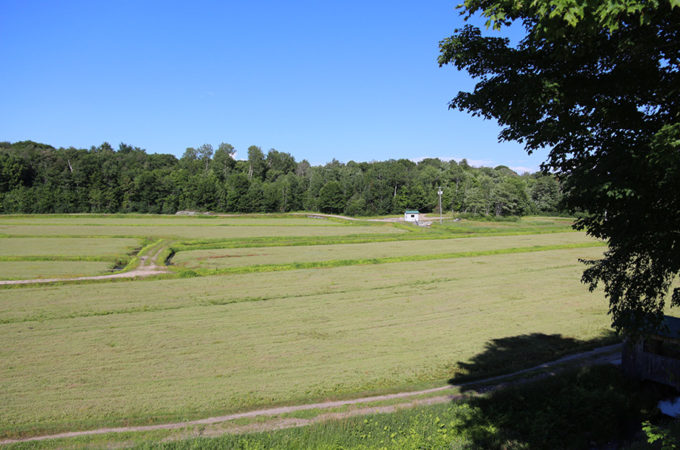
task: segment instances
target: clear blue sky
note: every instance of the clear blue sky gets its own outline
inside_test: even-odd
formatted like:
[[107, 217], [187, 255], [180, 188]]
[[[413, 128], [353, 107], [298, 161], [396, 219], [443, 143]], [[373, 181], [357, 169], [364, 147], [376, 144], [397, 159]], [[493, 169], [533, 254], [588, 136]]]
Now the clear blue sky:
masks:
[[451, 67], [437, 67], [438, 42], [463, 24], [455, 6], [461, 0], [403, 1], [280, 1], [69, 1], [0, 0], [0, 140], [13, 141], [29, 139], [57, 146], [89, 147], [107, 141], [116, 147], [121, 142], [145, 148], [148, 152], [182, 154], [187, 146], [228, 142], [235, 146], [241, 158], [251, 144], [286, 152], [317, 165], [335, 158], [343, 162], [427, 157], [466, 158], [473, 163], [537, 169], [545, 154], [528, 156], [518, 143], [497, 143], [498, 125], [447, 108], [448, 101], [459, 91], [473, 88], [473, 80]]

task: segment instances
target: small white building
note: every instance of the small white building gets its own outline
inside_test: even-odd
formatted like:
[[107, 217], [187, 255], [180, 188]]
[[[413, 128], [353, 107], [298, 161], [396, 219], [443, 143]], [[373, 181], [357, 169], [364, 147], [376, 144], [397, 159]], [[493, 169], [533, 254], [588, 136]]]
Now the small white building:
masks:
[[404, 216], [404, 220], [407, 222], [418, 222], [419, 220], [419, 211], [415, 210], [406, 210]]

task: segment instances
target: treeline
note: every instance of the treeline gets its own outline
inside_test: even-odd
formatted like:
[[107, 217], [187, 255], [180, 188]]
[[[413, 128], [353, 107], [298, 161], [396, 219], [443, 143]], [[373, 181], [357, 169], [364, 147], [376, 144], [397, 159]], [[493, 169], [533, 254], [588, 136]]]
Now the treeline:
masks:
[[519, 175], [505, 166], [473, 168], [464, 160], [460, 162], [425, 159], [417, 163], [405, 159], [376, 162], [349, 162], [345, 164], [334, 160], [323, 166], [312, 166], [305, 160], [297, 162], [292, 155], [272, 149], [265, 154], [259, 147], [250, 146], [247, 160], [235, 160], [233, 146], [223, 143], [215, 150], [210, 144], [187, 149], [181, 158], [166, 154], [148, 154], [142, 149], [121, 143], [116, 151], [107, 143], [88, 149], [58, 148], [30, 141], [0, 143], [0, 213], [70, 213], [81, 212], [104, 213], [128, 212], [172, 214], [180, 210], [228, 212], [282, 212], [305, 210], [361, 216], [400, 213], [407, 209], [417, 209], [424, 212], [438, 211], [438, 187], [442, 188], [442, 210], [471, 214], [496, 216], [558, 213], [561, 194], [558, 181], [552, 176], [538, 173]]

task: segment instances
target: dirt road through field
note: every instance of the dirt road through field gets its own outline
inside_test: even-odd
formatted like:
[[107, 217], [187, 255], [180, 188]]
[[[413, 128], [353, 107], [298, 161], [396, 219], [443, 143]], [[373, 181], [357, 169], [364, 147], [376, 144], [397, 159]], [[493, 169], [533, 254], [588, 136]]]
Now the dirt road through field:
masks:
[[[583, 365], [608, 364], [620, 364], [621, 343], [567, 356], [532, 368], [499, 376], [456, 385], [450, 385], [429, 389], [353, 399], [269, 408], [190, 421], [154, 425], [105, 428], [91, 430], [67, 432], [56, 434], [0, 441], [0, 445], [22, 442], [35, 441], [112, 433], [142, 432], [147, 431], [180, 429], [193, 426], [208, 425], [231, 421], [238, 419], [280, 415], [299, 411], [334, 408], [351, 405], [358, 405], [427, 395], [440, 392], [445, 393], [455, 388], [481, 387], [473, 389], [478, 392], [487, 392], [512, 384], [520, 383], [551, 375], [565, 368]], [[219, 432], [223, 433], [238, 433], [254, 431], [263, 431], [303, 426], [322, 421], [366, 414], [393, 412], [400, 409], [429, 404], [443, 403], [461, 397], [459, 393], [412, 400], [411, 402], [389, 405], [358, 408], [343, 412], [322, 414], [310, 419], [282, 418], [262, 423], [238, 426]]]

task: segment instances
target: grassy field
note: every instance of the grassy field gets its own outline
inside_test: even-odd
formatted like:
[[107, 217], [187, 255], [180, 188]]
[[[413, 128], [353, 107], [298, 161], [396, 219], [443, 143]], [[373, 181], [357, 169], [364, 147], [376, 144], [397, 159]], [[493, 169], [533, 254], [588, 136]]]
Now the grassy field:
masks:
[[0, 257], [13, 256], [23, 257], [32, 256], [78, 256], [89, 257], [93, 256], [110, 257], [115, 257], [129, 252], [139, 245], [139, 240], [132, 238], [73, 238], [69, 239], [59, 238], [1, 238], [0, 243]]
[[109, 273], [117, 266], [123, 266], [142, 244], [144, 239], [138, 238], [66, 238], [44, 237], [6, 237], [0, 237], [0, 280], [16, 280], [40, 278], [56, 278], [98, 275]]
[[219, 449], [279, 449], [302, 448], [329, 449], [347, 448], [360, 449], [468, 449], [472, 448], [493, 449], [521, 449], [592, 448], [596, 445], [609, 448], [615, 443], [637, 444], [637, 448], [660, 448], [646, 445], [643, 438], [630, 436], [630, 432], [645, 419], [653, 416], [654, 404], [659, 398], [658, 393], [643, 389], [624, 378], [617, 368], [603, 366], [564, 373], [552, 378], [494, 393], [489, 396], [431, 406], [418, 407], [391, 413], [348, 418], [301, 427], [242, 435], [228, 434], [217, 438], [203, 437], [165, 441], [159, 444], [141, 441], [135, 448], [187, 449], [192, 448]]
[[177, 227], [181, 225], [188, 226], [282, 226], [312, 226], [316, 227], [329, 226], [342, 226], [346, 223], [328, 219], [316, 219], [303, 216], [298, 217], [286, 216], [279, 217], [268, 215], [218, 216], [190, 216], [146, 215], [98, 215], [77, 214], [73, 215], [10, 215], [0, 216], [0, 224], [5, 225], [59, 225], [71, 226], [76, 223], [87, 226], [128, 226], [139, 227], [150, 226], [154, 227], [165, 226]]
[[547, 378], [539, 379], [481, 396], [474, 396], [427, 406], [385, 405], [377, 403], [364, 409], [336, 408], [331, 410], [288, 413], [260, 419], [241, 419], [210, 425], [197, 425], [181, 429], [138, 432], [110, 433], [9, 445], [13, 449], [46, 448], [107, 448], [118, 447], [148, 449], [284, 449], [296, 448], [335, 449], [428, 449], [432, 448], [537, 449], [610, 447], [634, 449], [658, 449], [662, 445], [650, 445], [641, 429], [646, 420], [653, 423], [655, 434], [665, 433], [667, 449], [680, 440], [680, 421], [673, 422], [659, 414], [654, 405], [672, 392], [628, 379], [615, 367], [607, 365], [566, 370]]
[[187, 268], [216, 269], [253, 265], [355, 259], [370, 257], [375, 258], [406, 257], [416, 255], [433, 255], [445, 253], [472, 252], [551, 245], [567, 245], [592, 243], [596, 242], [580, 233], [561, 233], [557, 234], [514, 236], [484, 237], [465, 239], [446, 239], [422, 241], [401, 241], [370, 243], [324, 245], [289, 247], [264, 247], [184, 251], [179, 253], [173, 260], [174, 264]]
[[524, 217], [520, 220], [498, 221], [471, 220], [445, 221], [440, 225], [435, 219], [432, 225], [433, 230], [445, 231], [453, 234], [463, 233], [485, 234], [508, 233], [536, 233], [562, 231], [570, 231], [574, 219], [559, 217]]
[[186, 238], [190, 239], [203, 238], [217, 239], [222, 238], [246, 238], [264, 236], [336, 236], [362, 234], [403, 233], [402, 229], [386, 226], [295, 226], [288, 226], [264, 225], [260, 226], [244, 225], [193, 225], [181, 225], [175, 226], [164, 224], [157, 224], [140, 226], [130, 225], [79, 225], [75, 222], [70, 224], [44, 225], [0, 224], [0, 234], [14, 236], [102, 236], [121, 237], [152, 236], [168, 238]]
[[[517, 368], [598, 343], [608, 329], [607, 304], [600, 294], [591, 294], [579, 281], [583, 267], [577, 258], [597, 258], [604, 248], [579, 233], [555, 233], [566, 228], [562, 219], [535, 219], [508, 224], [457, 222], [454, 232], [445, 226], [428, 230], [386, 224], [372, 225], [293, 226], [287, 221], [312, 219], [263, 217], [263, 226], [186, 226], [187, 218], [138, 218], [111, 218], [126, 221], [126, 225], [108, 225], [104, 217], [33, 217], [31, 234], [24, 231], [28, 226], [8, 225], [14, 232], [44, 236], [55, 227], [83, 237], [98, 229], [116, 237], [119, 228], [143, 232], [146, 239], [187, 234], [194, 244], [249, 246], [253, 241], [273, 244], [269, 247], [230, 249], [244, 256], [235, 258], [209, 258], [225, 249], [181, 251], [174, 256], [179, 263], [237, 259], [243, 268], [286, 261], [314, 263], [336, 259], [396, 257], [381, 264], [332, 266], [293, 270], [177, 278], [0, 288], [0, 361], [0, 436], [17, 436], [111, 425], [158, 423], [262, 407], [444, 385], [449, 379], [472, 372], [468, 364], [494, 340], [526, 336], [558, 336], [568, 343], [550, 352], [528, 344]], [[342, 239], [361, 233], [377, 242], [328, 245], [298, 245], [310, 239]], [[312, 234], [290, 239], [291, 231], [329, 231], [327, 237]], [[470, 374], [480, 377], [511, 368], [506, 364]], [[497, 233], [515, 235], [460, 239], [454, 237], [474, 235], [473, 227], [482, 235]], [[380, 241], [404, 235], [428, 241]], [[215, 228], [225, 233], [214, 242], [206, 231]], [[458, 256], [429, 259], [432, 253], [453, 252]], [[124, 241], [112, 239], [111, 250]], [[518, 248], [529, 251], [493, 253]], [[136, 220], [146, 220], [145, 226], [134, 226]], [[18, 217], [4, 217], [5, 222], [17, 221]], [[34, 239], [9, 236], [6, 240]], [[245, 256], [263, 251], [268, 255]], [[92, 239], [106, 244], [108, 238]]]
[[0, 261], [0, 280], [23, 280], [28, 279], [72, 277], [98, 275], [110, 272], [112, 263], [108, 262], [88, 261], [35, 261], [18, 260], [14, 261]]

